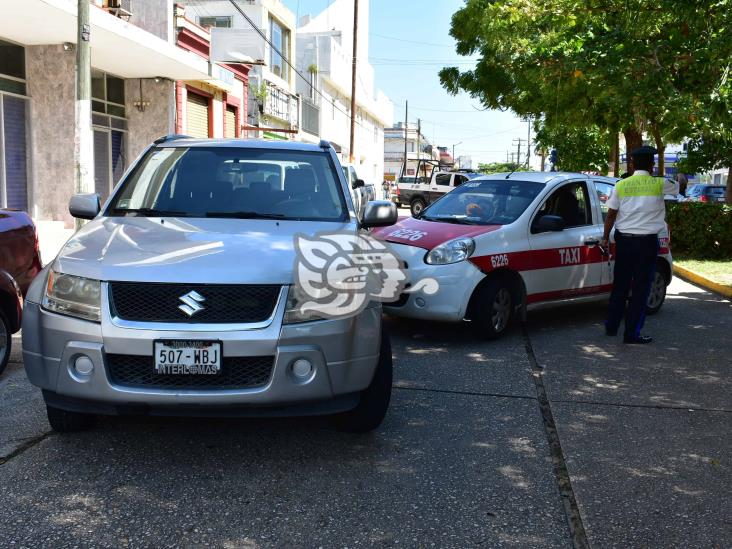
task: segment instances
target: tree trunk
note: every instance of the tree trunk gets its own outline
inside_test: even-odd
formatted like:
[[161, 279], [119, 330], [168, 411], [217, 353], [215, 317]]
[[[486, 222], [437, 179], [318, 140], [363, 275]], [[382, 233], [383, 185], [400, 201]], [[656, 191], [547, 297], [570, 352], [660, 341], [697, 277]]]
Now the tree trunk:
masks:
[[625, 138], [626, 144], [627, 173], [631, 175], [634, 171], [632, 164], [632, 159], [630, 155], [633, 150], [639, 148], [643, 145], [642, 134], [636, 127], [628, 127], [623, 132]]
[[663, 142], [663, 138], [659, 129], [655, 123], [651, 126], [657, 150], [658, 150], [658, 162], [657, 167], [659, 176], [662, 177], [665, 175], [665, 146]]

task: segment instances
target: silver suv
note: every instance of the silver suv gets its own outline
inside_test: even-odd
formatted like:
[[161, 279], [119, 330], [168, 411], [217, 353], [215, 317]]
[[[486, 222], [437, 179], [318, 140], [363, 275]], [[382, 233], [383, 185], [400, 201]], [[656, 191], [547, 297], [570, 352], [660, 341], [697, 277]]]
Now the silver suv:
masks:
[[361, 235], [366, 228], [394, 224], [397, 209], [389, 202], [370, 202], [359, 220], [335, 152], [326, 141], [318, 145], [241, 140], [202, 140], [170, 135], [153, 143], [127, 172], [102, 209], [97, 195], [76, 195], [69, 204], [72, 216], [93, 220], [72, 237], [56, 258], [35, 280], [28, 292], [23, 321], [23, 353], [29, 381], [42, 389], [51, 426], [59, 432], [91, 427], [97, 414], [205, 415], [228, 416], [335, 415], [345, 430], [368, 431], [378, 427], [386, 412], [391, 394], [392, 362], [389, 340], [382, 327], [380, 302], [369, 302], [352, 317], [334, 318], [301, 308], [302, 295], [295, 283], [296, 237], [326, 231]]

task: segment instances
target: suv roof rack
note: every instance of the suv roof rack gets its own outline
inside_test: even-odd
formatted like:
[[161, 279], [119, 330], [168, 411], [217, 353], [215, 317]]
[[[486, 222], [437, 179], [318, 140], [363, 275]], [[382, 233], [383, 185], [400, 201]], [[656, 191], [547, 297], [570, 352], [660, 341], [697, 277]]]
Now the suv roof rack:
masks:
[[174, 140], [183, 139], [192, 139], [192, 137], [188, 135], [180, 134], [170, 134], [160, 137], [153, 142], [156, 144], [165, 143], [165, 142]]

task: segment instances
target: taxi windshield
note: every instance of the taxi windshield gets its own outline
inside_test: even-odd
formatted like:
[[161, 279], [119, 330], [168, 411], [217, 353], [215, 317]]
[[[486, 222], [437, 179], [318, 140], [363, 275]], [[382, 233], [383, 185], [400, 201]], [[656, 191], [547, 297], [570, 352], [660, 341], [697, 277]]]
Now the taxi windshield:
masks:
[[449, 193], [426, 209], [420, 218], [425, 220], [449, 223], [483, 225], [505, 225], [514, 222], [534, 200], [544, 187], [543, 183], [515, 180], [491, 179], [489, 180], [474, 180], [466, 183]]

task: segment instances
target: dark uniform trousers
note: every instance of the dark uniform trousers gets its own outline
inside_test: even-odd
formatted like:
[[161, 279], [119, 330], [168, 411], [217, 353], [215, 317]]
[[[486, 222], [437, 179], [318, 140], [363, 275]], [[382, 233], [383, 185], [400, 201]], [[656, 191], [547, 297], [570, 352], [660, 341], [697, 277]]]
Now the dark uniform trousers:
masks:
[[[634, 338], [639, 335], [645, 320], [647, 302], [654, 275], [659, 247], [657, 235], [628, 235], [616, 230], [615, 234], [616, 248], [616, 253], [613, 288], [611, 293], [606, 327], [609, 332], [616, 332], [625, 314], [625, 338]], [[632, 289], [632, 294], [628, 302], [628, 296]]]

